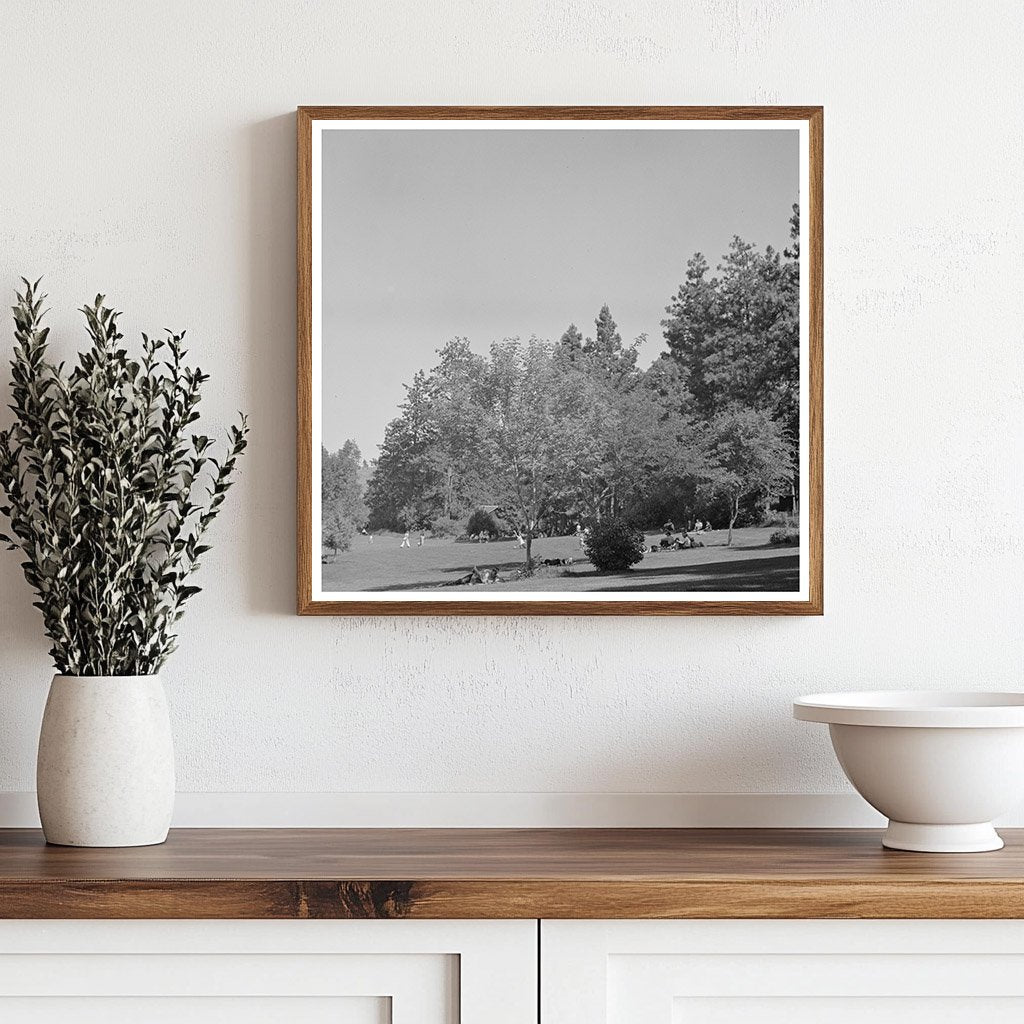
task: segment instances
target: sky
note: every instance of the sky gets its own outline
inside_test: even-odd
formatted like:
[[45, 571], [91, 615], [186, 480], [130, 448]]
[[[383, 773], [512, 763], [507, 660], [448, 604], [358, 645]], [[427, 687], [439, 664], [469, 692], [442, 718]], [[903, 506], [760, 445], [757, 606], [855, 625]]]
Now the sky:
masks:
[[492, 341], [515, 336], [557, 340], [571, 321], [587, 336], [602, 305], [607, 303], [626, 343], [646, 333], [639, 364], [646, 367], [665, 350], [660, 321], [685, 275], [686, 261], [699, 250], [714, 268], [734, 234], [760, 246], [788, 244], [790, 208], [799, 199], [799, 134], [793, 129], [763, 130], [600, 130], [390, 129], [386, 130], [341, 129], [324, 131], [322, 155], [323, 443], [332, 451], [353, 438], [366, 459], [372, 460], [415, 372], [436, 365], [436, 351], [453, 337], [466, 337], [475, 351], [486, 354]]

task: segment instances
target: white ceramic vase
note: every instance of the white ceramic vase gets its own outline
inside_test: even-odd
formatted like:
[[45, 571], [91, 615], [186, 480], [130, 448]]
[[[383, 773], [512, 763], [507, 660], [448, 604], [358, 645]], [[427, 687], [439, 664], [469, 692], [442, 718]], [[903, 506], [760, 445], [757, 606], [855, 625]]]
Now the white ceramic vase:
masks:
[[44, 835], [49, 843], [72, 846], [113, 847], [155, 845], [166, 840], [173, 808], [175, 788], [173, 745], [164, 691], [159, 676], [107, 676], [81, 677], [58, 675], [53, 678], [43, 717], [37, 759], [37, 797]]

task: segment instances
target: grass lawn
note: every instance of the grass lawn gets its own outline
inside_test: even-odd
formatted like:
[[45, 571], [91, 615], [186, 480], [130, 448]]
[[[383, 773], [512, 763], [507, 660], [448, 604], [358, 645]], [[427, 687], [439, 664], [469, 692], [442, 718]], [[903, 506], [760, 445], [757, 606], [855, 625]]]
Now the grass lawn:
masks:
[[[501, 594], [557, 592], [723, 592], [794, 591], [799, 589], [799, 554], [794, 547], [771, 547], [767, 541], [774, 527], [734, 530], [733, 545], [725, 548], [726, 531], [714, 531], [700, 535], [706, 547], [680, 551], [649, 553], [629, 572], [598, 573], [585, 558], [576, 536], [537, 539], [533, 544], [534, 559], [574, 558], [570, 567], [543, 567], [529, 579], [466, 587], [444, 587], [445, 583], [469, 573], [474, 568], [497, 568], [502, 574], [523, 566], [525, 553], [515, 540], [483, 544], [426, 538], [421, 547], [415, 534], [411, 535], [412, 548], [400, 548], [402, 534], [377, 534], [372, 541], [357, 534], [350, 549], [322, 567], [322, 588], [329, 592], [384, 591], [440, 591], [451, 598], [468, 591]], [[657, 543], [661, 533], [649, 533], [648, 544]]]

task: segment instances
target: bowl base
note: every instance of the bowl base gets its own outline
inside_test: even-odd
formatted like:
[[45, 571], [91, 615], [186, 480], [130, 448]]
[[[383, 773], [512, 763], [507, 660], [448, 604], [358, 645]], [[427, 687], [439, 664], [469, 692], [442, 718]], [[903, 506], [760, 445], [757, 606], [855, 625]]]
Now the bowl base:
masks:
[[994, 851], [1002, 849], [1004, 842], [990, 823], [962, 824], [928, 824], [906, 823], [891, 820], [882, 837], [882, 845], [890, 849], [920, 852], [951, 853], [970, 853]]

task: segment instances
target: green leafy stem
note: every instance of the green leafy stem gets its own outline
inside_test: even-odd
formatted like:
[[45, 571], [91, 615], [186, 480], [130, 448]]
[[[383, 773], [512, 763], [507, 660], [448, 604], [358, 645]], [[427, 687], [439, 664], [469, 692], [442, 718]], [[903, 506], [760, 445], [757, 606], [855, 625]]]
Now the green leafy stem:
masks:
[[17, 294], [12, 379], [14, 426], [0, 433], [0, 484], [7, 498], [0, 510], [11, 524], [0, 540], [24, 554], [23, 573], [36, 594], [57, 671], [71, 676], [156, 674], [176, 646], [176, 627], [188, 600], [202, 589], [189, 583], [209, 545], [202, 541], [221, 508], [247, 443], [248, 425], [244, 414], [230, 430], [225, 454], [215, 459], [211, 437], [191, 433], [207, 374], [185, 366], [184, 332], [156, 339], [142, 334], [142, 356], [135, 361], [121, 345], [117, 312], [104, 304], [102, 294], [82, 309], [91, 343], [71, 369], [47, 361], [48, 328], [42, 327], [44, 296], [38, 294], [39, 282], [24, 281], [24, 291]]

